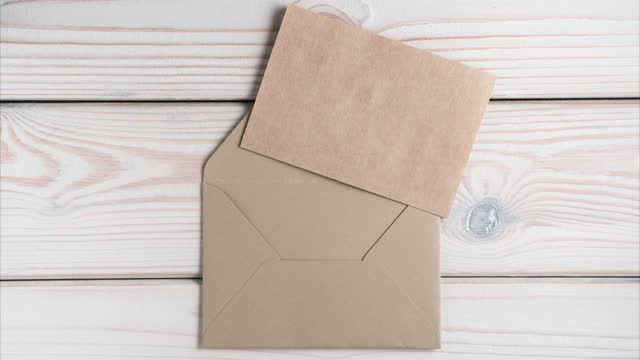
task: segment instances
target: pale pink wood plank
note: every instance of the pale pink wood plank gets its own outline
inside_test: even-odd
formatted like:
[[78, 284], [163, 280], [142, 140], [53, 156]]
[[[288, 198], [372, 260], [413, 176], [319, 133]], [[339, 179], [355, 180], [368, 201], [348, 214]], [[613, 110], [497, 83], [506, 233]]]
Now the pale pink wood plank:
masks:
[[[193, 0], [113, 1], [91, 0], [87, 1], [4, 1], [2, 7], [1, 81], [0, 96], [3, 100], [17, 99], [250, 99], [255, 96], [284, 6], [294, 0]], [[493, 72], [498, 78], [494, 96], [498, 98], [601, 97], [639, 96], [640, 72], [639, 48], [640, 11], [636, 0], [546, 0], [515, 3], [508, 0], [486, 1], [450, 0], [445, 5], [435, 0], [368, 1], [358, 0], [299, 0], [296, 4], [414, 46]]]
[[316, 359], [335, 358], [356, 360], [365, 359], [523, 359], [637, 359], [640, 354], [640, 313], [639, 284], [637, 279], [629, 280], [444, 279], [442, 286], [442, 349], [437, 351], [330, 350], [226, 350], [198, 349], [199, 283], [193, 280], [40, 282], [2, 283], [0, 310], [0, 353], [3, 359], [136, 359], [166, 358], [193, 359]]
[[[200, 276], [200, 180], [203, 162], [251, 105], [237, 104], [19, 104], [2, 106], [0, 219], [2, 279], [53, 278]], [[443, 223], [441, 253], [443, 275], [638, 275], [639, 253], [639, 107], [637, 101], [556, 102], [490, 103], [450, 218]]]

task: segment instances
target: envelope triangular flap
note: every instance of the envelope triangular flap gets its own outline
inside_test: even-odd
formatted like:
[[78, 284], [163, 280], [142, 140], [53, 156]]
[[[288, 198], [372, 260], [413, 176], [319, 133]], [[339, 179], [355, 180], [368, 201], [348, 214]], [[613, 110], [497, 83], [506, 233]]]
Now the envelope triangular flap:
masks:
[[410, 297], [388, 276], [375, 266], [355, 261], [279, 261], [268, 263], [249, 280], [243, 289], [208, 327], [203, 336], [205, 346], [228, 348], [252, 348], [261, 347], [280, 348], [295, 347], [318, 348], [326, 347], [337, 348], [435, 348], [439, 346], [439, 337], [432, 334], [439, 331], [438, 323], [427, 319], [418, 311]]
[[203, 237], [202, 258], [207, 260], [203, 269], [203, 288], [202, 293], [203, 299], [202, 314], [203, 322], [208, 323], [214, 319], [231, 299], [242, 287], [248, 278], [259, 269], [265, 261], [279, 259], [277, 255], [222, 190], [213, 185], [204, 183], [203, 188]]
[[282, 259], [311, 260], [361, 260], [363, 255], [384, 232], [406, 205], [361, 190], [240, 148], [239, 146], [246, 121], [245, 117], [210, 158], [205, 167], [204, 182], [217, 186], [228, 196], [279, 255]]
[[395, 222], [368, 253], [364, 258], [364, 262], [376, 265], [392, 279], [408, 296], [426, 321], [433, 325], [422, 332], [426, 337], [439, 339], [440, 331], [440, 273], [439, 250], [440, 217], [412, 207], [407, 207]]

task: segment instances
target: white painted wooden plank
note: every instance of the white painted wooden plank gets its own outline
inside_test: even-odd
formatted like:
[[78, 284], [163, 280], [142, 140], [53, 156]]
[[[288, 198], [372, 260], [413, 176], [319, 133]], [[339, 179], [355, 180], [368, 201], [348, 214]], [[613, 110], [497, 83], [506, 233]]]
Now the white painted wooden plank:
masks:
[[[0, 97], [5, 100], [15, 99], [252, 99], [257, 90], [283, 9], [293, 0], [208, 0], [28, 1], [3, 0], [1, 9], [2, 41]], [[500, 98], [639, 96], [640, 89], [639, 30], [640, 11], [636, 0], [546, 0], [523, 2], [504, 0], [478, 1], [452, 0], [447, 2], [414, 0], [389, 1], [377, 0], [298, 0], [298, 5], [423, 49], [491, 71], [498, 77], [494, 96]]]
[[193, 280], [40, 282], [1, 283], [0, 352], [3, 360], [24, 359], [169, 359], [327, 359], [523, 359], [637, 359], [640, 354], [640, 305], [638, 280], [582, 280], [578, 279], [550, 280], [522, 279], [445, 279], [442, 286], [442, 349], [437, 351], [329, 350], [226, 350], [198, 349], [199, 309], [199, 283]]
[[[1, 108], [0, 251], [1, 276], [5, 279], [50, 278], [198, 276], [200, 272], [200, 182], [203, 163], [251, 104], [6, 104]], [[444, 275], [638, 275], [640, 258], [639, 221], [639, 103], [632, 101], [612, 102], [595, 101], [589, 102], [492, 102], [484, 120], [452, 212], [442, 226], [442, 270]]]

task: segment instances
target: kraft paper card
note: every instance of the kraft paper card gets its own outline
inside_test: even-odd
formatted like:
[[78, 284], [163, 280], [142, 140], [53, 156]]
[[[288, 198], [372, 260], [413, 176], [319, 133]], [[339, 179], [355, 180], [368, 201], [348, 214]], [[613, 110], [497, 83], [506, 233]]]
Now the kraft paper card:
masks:
[[218, 348], [435, 348], [440, 347], [439, 268], [439, 232], [440, 218], [432, 214], [240, 148], [241, 136], [247, 122], [245, 118], [206, 162], [203, 183], [203, 229], [202, 346]]
[[294, 6], [289, 6], [278, 34], [241, 147], [444, 217], [448, 215], [481, 120], [494, 84], [494, 77], [488, 73], [376, 35]]

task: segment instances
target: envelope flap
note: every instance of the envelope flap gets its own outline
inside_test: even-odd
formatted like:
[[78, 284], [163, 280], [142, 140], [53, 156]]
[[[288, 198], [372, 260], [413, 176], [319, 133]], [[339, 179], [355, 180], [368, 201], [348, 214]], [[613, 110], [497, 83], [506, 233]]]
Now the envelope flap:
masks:
[[439, 324], [421, 313], [406, 293], [388, 276], [377, 267], [360, 261], [277, 261], [267, 263], [263, 266], [213, 322], [208, 325], [203, 337], [204, 346], [236, 348], [257, 347], [274, 347], [345, 348], [349, 347], [362, 348], [380, 347], [395, 348], [439, 348]]
[[225, 305], [263, 263], [272, 259], [278, 259], [278, 256], [226, 194], [214, 185], [203, 184], [203, 243], [202, 250], [203, 272], [203, 318], [206, 323], [214, 318], [223, 309]]
[[[364, 258], [364, 262], [377, 265], [384, 271], [404, 290], [426, 317], [434, 313], [434, 309], [439, 309], [439, 283], [440, 279], [439, 258], [439, 245], [440, 217], [408, 206], [404, 211], [367, 254]], [[430, 320], [434, 322], [439, 322], [437, 317]]]
[[204, 182], [215, 185], [229, 196], [247, 218], [283, 259], [332, 260], [359, 260], [403, 209], [404, 205], [255, 153], [238, 147], [247, 120], [243, 119], [209, 159], [205, 167]]

